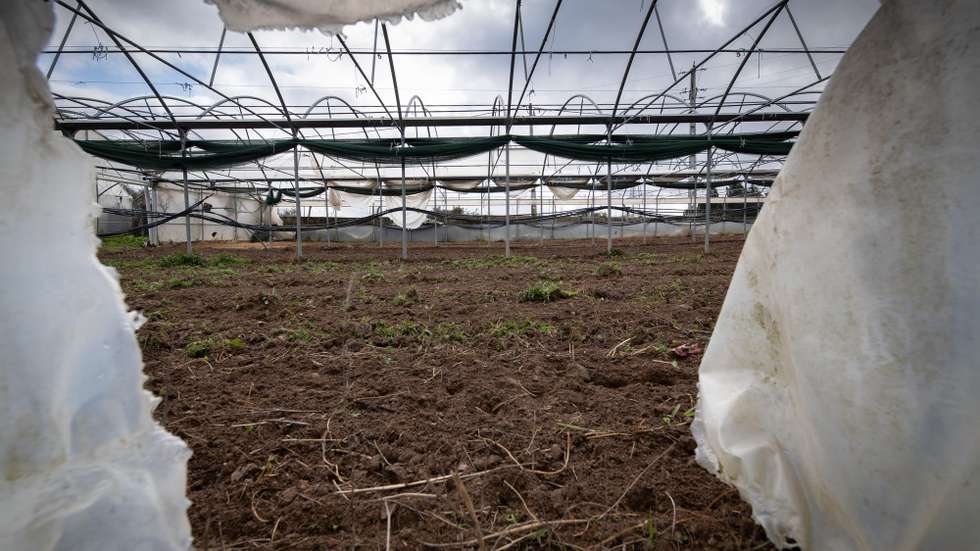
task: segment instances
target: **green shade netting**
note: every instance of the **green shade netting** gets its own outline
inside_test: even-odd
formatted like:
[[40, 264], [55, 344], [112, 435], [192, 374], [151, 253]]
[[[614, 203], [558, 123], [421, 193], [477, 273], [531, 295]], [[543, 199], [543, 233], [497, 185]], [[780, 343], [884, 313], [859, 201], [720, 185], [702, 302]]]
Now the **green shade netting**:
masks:
[[[487, 186], [477, 187], [472, 189], [459, 192], [460, 193], [494, 193], [507, 192], [508, 186], [504, 185], [495, 185], [491, 186]], [[538, 184], [533, 183], [531, 184], [517, 184], [509, 186], [510, 192], [515, 192], [537, 187]]]
[[181, 156], [180, 141], [111, 141], [76, 140], [79, 146], [89, 154], [123, 164], [151, 170], [212, 169], [241, 164], [288, 151], [299, 144], [314, 152], [333, 157], [369, 163], [400, 164], [402, 160], [413, 163], [431, 164], [475, 155], [494, 150], [512, 141], [531, 150], [564, 158], [586, 161], [628, 163], [650, 162], [681, 157], [702, 152], [711, 146], [737, 153], [767, 155], [784, 155], [789, 153], [797, 132], [709, 136], [661, 136], [613, 135], [611, 144], [605, 143], [605, 135], [584, 135], [541, 137], [529, 136], [498, 136], [482, 138], [408, 139], [403, 147], [398, 139], [363, 140], [283, 140], [257, 144], [228, 141], [188, 140], [188, 156]]
[[563, 182], [559, 180], [550, 181], [546, 179], [546, 184], [550, 186], [572, 189], [583, 190], [595, 190], [604, 191], [608, 189], [617, 190], [629, 189], [641, 185], [641, 182], [635, 181], [614, 181], [611, 186], [607, 184], [605, 176], [597, 176], [595, 183], [585, 183]]
[[180, 154], [180, 142], [153, 142], [76, 140], [77, 144], [89, 154], [126, 165], [155, 170], [175, 170], [184, 169], [195, 170], [220, 168], [253, 161], [290, 150], [296, 145], [292, 140], [277, 141], [264, 144], [235, 144], [231, 142], [208, 142], [200, 141], [188, 142], [188, 145], [215, 152], [201, 153], [191, 152], [185, 157]]
[[400, 140], [300, 140], [301, 144], [311, 151], [328, 156], [363, 162], [386, 164], [400, 164], [403, 158], [406, 162], [428, 164], [457, 159], [491, 151], [505, 145], [508, 141], [507, 135], [487, 138], [412, 139], [406, 140], [406, 147], [400, 147]]
[[[400, 196], [402, 192], [401, 188], [387, 187], [380, 187], [369, 188], [353, 186], [331, 185], [330, 188], [337, 191], [361, 195], [386, 196]], [[405, 195], [411, 195], [432, 190], [434, 186], [429, 185], [415, 187], [406, 186], [405, 191]]]
[[764, 134], [748, 134], [713, 136], [637, 136], [623, 135], [613, 136], [613, 143], [592, 144], [582, 142], [590, 138], [606, 139], [601, 136], [547, 137], [525, 136], [512, 136], [514, 142], [531, 150], [564, 158], [585, 161], [628, 163], [647, 162], [672, 159], [702, 152], [712, 146], [736, 153], [774, 155], [787, 155], [794, 144], [786, 140], [797, 136], [796, 131]]
[[282, 201], [282, 192], [278, 190], [273, 189], [269, 189], [268, 193], [265, 198], [265, 204], [270, 206], [275, 205]]
[[[682, 189], [686, 190], [695, 189], [706, 189], [706, 180], [701, 180], [694, 182], [659, 182], [652, 180], [647, 182], [648, 185], [669, 189]], [[722, 179], [720, 180], [712, 180], [712, 188], [728, 187], [726, 186], [749, 184], [764, 187], [770, 187], [773, 181], [763, 180], [752, 180], [744, 181], [737, 179]]]
[[296, 197], [297, 195], [301, 198], [308, 198], [315, 197], [324, 193], [325, 190], [322, 186], [317, 188], [300, 188], [298, 194], [294, 189], [286, 188], [280, 188], [281, 193], [289, 197]]

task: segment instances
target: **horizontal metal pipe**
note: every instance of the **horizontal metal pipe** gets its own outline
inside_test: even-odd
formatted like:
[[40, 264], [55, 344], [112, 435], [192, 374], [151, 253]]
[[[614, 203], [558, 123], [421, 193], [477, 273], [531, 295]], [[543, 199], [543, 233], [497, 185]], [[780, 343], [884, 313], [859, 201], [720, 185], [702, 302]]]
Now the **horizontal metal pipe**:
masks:
[[[511, 50], [394, 50], [391, 55], [512, 55]], [[298, 55], [309, 56], [314, 55], [335, 56], [344, 55], [342, 49], [312, 46], [307, 48], [291, 48], [285, 49], [263, 48], [263, 55]], [[635, 54], [669, 54], [744, 53], [744, 49], [734, 48], [717, 50], [711, 49], [647, 49], [637, 50]], [[809, 49], [793, 48], [774, 48], [756, 50], [766, 53], [805, 54], [846, 54], [846, 48], [817, 48]], [[632, 50], [542, 50], [541, 55], [628, 55]], [[145, 51], [160, 54], [214, 54], [218, 52], [217, 48], [203, 47], [205, 48], [146, 48]], [[61, 54], [91, 54], [95, 46], [73, 46], [61, 49]], [[255, 55], [254, 49], [245, 49], [225, 48], [221, 50], [222, 55], [229, 54]], [[100, 49], [102, 53], [140, 53], [144, 51], [133, 48], [123, 49]], [[355, 55], [373, 55], [374, 51], [367, 49], [352, 49], [351, 53]], [[516, 50], [515, 55], [536, 55], [538, 50]], [[46, 49], [41, 54], [58, 54], [58, 49]]]
[[[505, 126], [509, 123], [513, 126], [546, 125], [594, 125], [603, 126], [624, 124], [658, 124], [723, 122], [736, 119], [742, 122], [806, 122], [810, 113], [778, 112], [742, 114], [737, 113], [703, 114], [656, 114], [636, 116], [617, 115], [613, 117], [605, 115], [533, 116], [516, 116], [509, 119], [504, 116], [482, 117], [428, 117], [406, 118], [398, 124], [408, 127], [470, 127]], [[63, 119], [54, 121], [55, 130], [71, 133], [81, 130], [136, 130], [148, 128], [171, 130], [169, 129], [248, 129], [301, 128], [375, 128], [394, 127], [390, 118], [294, 118], [290, 121], [283, 118], [251, 119], [179, 119], [175, 121], [162, 119], [149, 120], [144, 124], [137, 121], [112, 118], [92, 119]]]

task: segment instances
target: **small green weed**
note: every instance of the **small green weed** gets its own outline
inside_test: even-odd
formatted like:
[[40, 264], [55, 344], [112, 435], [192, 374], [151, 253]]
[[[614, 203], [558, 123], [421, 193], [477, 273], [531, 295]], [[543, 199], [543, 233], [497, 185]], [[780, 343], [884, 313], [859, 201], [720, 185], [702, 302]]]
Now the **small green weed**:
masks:
[[260, 267], [257, 271], [264, 273], [292, 273], [298, 270], [297, 265], [291, 264], [267, 264]]
[[667, 257], [663, 254], [647, 252], [640, 252], [634, 258], [644, 264], [655, 264], [662, 263]]
[[303, 270], [312, 273], [321, 273], [336, 270], [340, 268], [340, 264], [329, 261], [309, 261], [303, 264]]
[[665, 425], [682, 424], [690, 422], [693, 418], [695, 414], [695, 409], [691, 408], [683, 412], [679, 418], [679, 416], [681, 404], [676, 404], [669, 413], [663, 416], [662, 419]]
[[185, 347], [185, 351], [188, 356], [192, 358], [202, 358], [208, 356], [212, 350], [213, 342], [209, 339], [192, 342]]
[[373, 264], [367, 266], [364, 272], [361, 276], [362, 281], [374, 283], [386, 281], [386, 277], [379, 267]]
[[432, 337], [433, 332], [424, 325], [414, 321], [406, 320], [394, 324], [390, 324], [384, 321], [379, 321], [375, 323], [373, 329], [374, 335], [386, 343], [390, 343], [399, 337], [412, 337], [421, 340]]
[[518, 294], [518, 300], [522, 302], [551, 302], [560, 299], [574, 297], [577, 293], [573, 291], [565, 290], [561, 288], [560, 283], [551, 281], [540, 281]]
[[246, 344], [241, 338], [224, 339], [223, 343], [224, 347], [229, 350], [236, 351], [240, 351], [246, 349]]
[[166, 287], [174, 289], [177, 288], [185, 288], [194, 286], [194, 281], [175, 277], [169, 279], [166, 283]]
[[132, 284], [135, 289], [142, 292], [151, 292], [156, 291], [160, 289], [164, 286], [164, 282], [156, 281], [146, 281], [141, 279], [138, 279], [132, 282]]
[[101, 249], [108, 252], [116, 252], [124, 250], [144, 248], [146, 240], [143, 236], [127, 235], [120, 235], [118, 236], [112, 236], [101, 239]]
[[397, 306], [405, 306], [414, 305], [419, 302], [419, 298], [417, 290], [414, 286], [407, 289], [399, 293], [394, 297], [392, 302]]
[[499, 338], [506, 338], [518, 336], [549, 335], [553, 333], [555, 329], [552, 325], [541, 321], [529, 319], [517, 320], [519, 319], [509, 319], [495, 322], [491, 328], [490, 332], [492, 336]]
[[175, 253], [161, 257], [158, 262], [159, 266], [164, 267], [197, 266], [205, 266], [207, 263], [203, 256], [194, 254]]
[[458, 324], [451, 322], [444, 322], [436, 324], [432, 329], [432, 332], [436, 338], [446, 341], [464, 342], [467, 338], [467, 335]]
[[107, 258], [99, 259], [104, 265], [113, 267], [119, 270], [149, 268], [153, 268], [157, 266], [157, 261], [151, 258], [131, 259]]
[[312, 339], [313, 335], [308, 329], [304, 328], [300, 328], [298, 329], [292, 330], [287, 333], [287, 340], [290, 342], [299, 343], [303, 343], [308, 342]]
[[599, 277], [621, 276], [623, 272], [621, 265], [617, 262], [610, 261], [608, 262], [604, 262], [598, 265], [594, 271], [594, 274]]
[[443, 261], [443, 264], [455, 269], [485, 269], [499, 267], [510, 267], [533, 266], [544, 262], [536, 257], [526, 256], [513, 256], [509, 257], [499, 256], [490, 256], [490, 257], [458, 259]]
[[248, 264], [251, 260], [228, 254], [223, 253], [214, 256], [207, 259], [207, 263], [212, 266], [223, 267]]
[[689, 264], [701, 264], [704, 260], [704, 256], [701, 254], [697, 254], [693, 255], [686, 255], [675, 257], [675, 260], [680, 263]]

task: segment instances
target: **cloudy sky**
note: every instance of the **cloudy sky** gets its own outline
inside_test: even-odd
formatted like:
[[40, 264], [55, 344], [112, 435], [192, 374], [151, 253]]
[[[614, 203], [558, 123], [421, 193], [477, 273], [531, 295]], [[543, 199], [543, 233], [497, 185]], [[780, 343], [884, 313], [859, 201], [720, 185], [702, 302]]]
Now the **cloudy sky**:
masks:
[[[415, 20], [388, 26], [402, 105], [417, 94], [433, 112], [487, 114], [496, 96], [506, 98], [510, 56], [485, 53], [510, 50], [514, 20], [515, 0], [462, 0], [462, 10], [435, 23]], [[564, 0], [546, 49], [557, 51], [577, 50], [585, 53], [543, 55], [522, 107], [531, 103], [539, 109], [555, 109], [575, 94], [584, 94], [601, 104], [612, 104], [627, 62], [627, 55], [588, 54], [602, 50], [629, 50], [635, 41], [650, 0]], [[209, 81], [223, 27], [216, 8], [199, 0], [86, 0], [106, 25], [147, 48], [193, 48], [209, 50], [202, 53], [164, 53], [160, 56], [203, 81]], [[335, 95], [366, 111], [378, 112], [380, 107], [349, 59], [341, 55], [338, 40], [316, 32], [255, 32], [291, 110], [300, 112], [320, 97]], [[121, 53], [101, 54], [100, 47], [115, 47], [104, 31], [80, 20], [74, 26], [50, 80], [53, 93], [115, 101], [151, 93]], [[657, 4], [665, 34], [652, 19], [643, 37], [640, 49], [662, 49], [665, 38], [671, 49], [711, 50], [720, 46], [774, 5], [774, 0], [662, 0]], [[763, 52], [750, 58], [733, 90], [777, 98], [817, 79], [807, 56], [779, 50], [800, 47], [799, 39], [785, 10], [758, 43]], [[846, 50], [878, 7], [878, 0], [791, 0], [789, 6], [810, 49], [818, 50]], [[275, 104], [279, 102], [246, 34], [228, 32], [213, 86], [228, 96], [254, 96]], [[642, 97], [665, 90], [674, 80], [666, 54], [639, 54], [634, 63], [620, 104], [625, 106]], [[372, 57], [375, 24], [364, 23], [345, 29], [348, 43], [367, 72], [376, 61], [374, 85], [390, 109], [396, 103], [387, 58]], [[143, 54], [134, 56], [163, 94], [208, 106], [221, 97]], [[698, 74], [700, 99], [721, 95], [744, 58], [739, 53], [722, 53], [709, 60]], [[555, 6], [554, 0], [525, 0], [521, 12], [525, 50], [537, 50]], [[48, 47], [56, 49], [72, 15], [68, 10], [56, 5], [57, 24]], [[823, 77], [831, 73], [840, 59], [840, 53], [817, 53], [814, 58]], [[673, 55], [674, 69], [679, 75], [707, 53], [680, 53]], [[764, 27], [764, 20], [732, 43], [732, 48], [750, 48]], [[534, 57], [518, 58], [515, 74], [515, 100], [524, 84], [525, 61], [529, 69]], [[174, 111], [188, 115], [200, 111], [169, 99]], [[46, 73], [53, 55], [42, 55], [37, 64]], [[671, 89], [676, 95], [686, 97], [686, 80]], [[458, 129], [453, 133], [484, 133], [487, 129]], [[353, 131], [337, 131], [336, 137], [359, 136]], [[463, 50], [471, 55], [444, 55]], [[429, 52], [421, 56], [397, 52]], [[334, 101], [333, 114], [343, 109]], [[326, 116], [326, 105], [316, 112]], [[523, 162], [519, 154], [513, 165]], [[731, 101], [744, 101], [736, 94]]]
[[[325, 95], [337, 95], [357, 105], [376, 108], [377, 104], [348, 58], [338, 55], [339, 42], [317, 32], [270, 32], [255, 32], [259, 45], [270, 52], [269, 61], [289, 105], [306, 105]], [[509, 55], [396, 55], [395, 67], [403, 103], [415, 94], [434, 109], [447, 104], [490, 105], [496, 96], [506, 97]], [[89, 0], [89, 5], [106, 24], [144, 47], [215, 49], [223, 28], [215, 7], [198, 0]], [[462, 0], [463, 9], [439, 22], [407, 21], [389, 28], [393, 50], [510, 50], [515, 8], [514, 0]], [[104, 32], [90, 24], [78, 22], [67, 40], [68, 49], [82, 51], [62, 56], [51, 78], [52, 89], [59, 93], [117, 100], [150, 92], [121, 54], [93, 55], [93, 48], [114, 45]], [[635, 40], [649, 0], [565, 0], [547, 48], [557, 50], [629, 50]], [[673, 49], [715, 49], [770, 7], [773, 0], [662, 0], [658, 6], [668, 44]], [[531, 83], [529, 100], [536, 104], [560, 104], [575, 93], [584, 93], [601, 103], [612, 102], [627, 62], [626, 55], [544, 55]], [[790, 7], [810, 48], [846, 49], [877, 7], [877, 0], [831, 0], [819, 2], [791, 1]], [[751, 58], [734, 88], [776, 97], [814, 80], [814, 73], [805, 55], [773, 51]], [[254, 95], [276, 103], [275, 95], [246, 35], [229, 32], [224, 47], [232, 52], [221, 57], [214, 86], [227, 95]], [[665, 54], [648, 54], [636, 58], [622, 103], [665, 89], [674, 80]], [[142, 54], [135, 56], [163, 93], [205, 104], [213, 103], [219, 96]], [[521, 9], [526, 50], [537, 50], [554, 7], [553, 0], [527, 0]], [[742, 59], [735, 53], [713, 57], [699, 75], [703, 97], [722, 93]], [[758, 45], [762, 49], [798, 48], [800, 43], [784, 11]], [[207, 82], [215, 54], [160, 54], [167, 60]], [[374, 24], [366, 23], [347, 28], [348, 44], [357, 51], [373, 48]], [[395, 104], [387, 58], [377, 60], [375, 84], [387, 104]], [[641, 43], [641, 49], [662, 49], [664, 41], [653, 19]], [[71, 14], [57, 6], [58, 22], [49, 47], [57, 47]], [[823, 75], [832, 71], [840, 54], [816, 54], [816, 61]], [[675, 54], [674, 67], [679, 73], [706, 54]], [[734, 48], [749, 48], [762, 29], [762, 22], [733, 44]], [[518, 60], [515, 88], [523, 87], [524, 59]], [[366, 70], [370, 72], [371, 54], [357, 56]], [[284, 49], [315, 52], [286, 55], [272, 53]], [[46, 71], [52, 55], [40, 58], [39, 66]], [[687, 89], [684, 82], [673, 90]]]

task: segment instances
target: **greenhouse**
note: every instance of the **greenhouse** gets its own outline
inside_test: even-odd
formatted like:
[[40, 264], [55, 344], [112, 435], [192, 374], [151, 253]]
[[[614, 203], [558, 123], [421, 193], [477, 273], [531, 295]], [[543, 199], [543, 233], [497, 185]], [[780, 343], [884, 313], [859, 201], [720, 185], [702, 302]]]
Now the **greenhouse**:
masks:
[[8, 200], [0, 246], [4, 253], [0, 444], [0, 549], [191, 549], [971, 549], [980, 536], [977, 344], [980, 340], [980, 216], [979, 113], [971, 101], [980, 82], [980, 6], [968, 0], [870, 2], [587, 0], [34, 0], [0, 4], [0, 54], [8, 71], [0, 101], [0, 180]]

